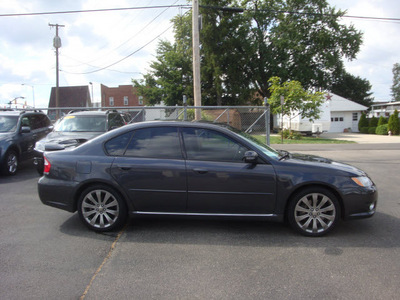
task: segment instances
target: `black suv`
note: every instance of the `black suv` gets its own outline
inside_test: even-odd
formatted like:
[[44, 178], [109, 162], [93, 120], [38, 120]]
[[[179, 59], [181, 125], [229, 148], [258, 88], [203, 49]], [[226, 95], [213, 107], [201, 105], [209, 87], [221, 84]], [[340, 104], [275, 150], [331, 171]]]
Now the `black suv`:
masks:
[[119, 127], [125, 125], [125, 123], [120, 113], [116, 110], [98, 111], [71, 111], [60, 119], [55, 125], [54, 130], [43, 139], [37, 142], [35, 146], [35, 156], [34, 163], [37, 167], [38, 172], [41, 176], [43, 173], [43, 155], [44, 151], [52, 151], [70, 149], [74, 148], [87, 141], [105, 132]]
[[15, 175], [17, 171], [19, 162], [25, 160], [32, 158], [35, 155], [33, 149], [36, 142], [46, 136], [53, 128], [50, 120], [45, 113], [38, 110], [29, 111], [25, 110], [20, 110], [2, 109], [0, 112], [0, 169], [2, 174], [9, 175]]

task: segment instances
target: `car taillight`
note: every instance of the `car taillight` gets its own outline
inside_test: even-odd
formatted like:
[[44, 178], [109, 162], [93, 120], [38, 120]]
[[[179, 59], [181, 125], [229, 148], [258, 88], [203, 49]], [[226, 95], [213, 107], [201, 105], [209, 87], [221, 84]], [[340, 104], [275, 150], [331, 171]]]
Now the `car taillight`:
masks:
[[48, 174], [49, 174], [51, 168], [51, 164], [50, 163], [46, 157], [44, 157], [44, 167], [43, 174], [47, 175]]

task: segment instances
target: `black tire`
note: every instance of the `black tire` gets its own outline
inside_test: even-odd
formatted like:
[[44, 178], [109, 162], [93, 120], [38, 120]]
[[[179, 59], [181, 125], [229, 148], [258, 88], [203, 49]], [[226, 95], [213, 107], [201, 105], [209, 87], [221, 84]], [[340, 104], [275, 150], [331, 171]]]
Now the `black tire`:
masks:
[[13, 150], [9, 150], [6, 154], [4, 158], [3, 168], [2, 173], [5, 175], [13, 176], [14, 175], [17, 173], [19, 162], [18, 154], [17, 152]]
[[306, 236], [318, 237], [326, 234], [332, 230], [340, 218], [340, 205], [335, 195], [328, 190], [320, 187], [316, 187], [314, 188], [307, 188], [295, 195], [290, 202], [288, 210], [288, 220], [290, 225], [297, 231]]
[[83, 223], [92, 230], [99, 232], [111, 231], [120, 228], [125, 224], [127, 217], [127, 210], [125, 202], [119, 194], [113, 189], [109, 187], [98, 185], [87, 188], [83, 191], [78, 202], [78, 210], [79, 216]]

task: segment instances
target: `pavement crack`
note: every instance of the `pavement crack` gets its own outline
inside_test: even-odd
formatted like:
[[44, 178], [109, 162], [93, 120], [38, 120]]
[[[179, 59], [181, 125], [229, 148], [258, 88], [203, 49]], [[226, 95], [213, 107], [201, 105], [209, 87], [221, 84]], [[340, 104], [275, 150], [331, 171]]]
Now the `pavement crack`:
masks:
[[119, 232], [111, 246], [109, 251], [107, 255], [92, 277], [84, 292], [80, 298], [80, 300], [83, 300], [86, 296], [90, 289], [95, 279], [111, 256], [114, 250], [119, 239], [124, 232], [127, 226], [126, 224], [123, 229]]

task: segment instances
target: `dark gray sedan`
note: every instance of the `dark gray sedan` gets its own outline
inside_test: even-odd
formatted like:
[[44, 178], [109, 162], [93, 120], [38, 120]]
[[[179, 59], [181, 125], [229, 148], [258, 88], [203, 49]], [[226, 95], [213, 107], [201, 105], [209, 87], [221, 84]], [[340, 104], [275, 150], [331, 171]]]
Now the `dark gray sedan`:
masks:
[[38, 182], [39, 197], [44, 204], [72, 212], [78, 211], [81, 220], [91, 229], [97, 231], [113, 230], [124, 225], [128, 216], [147, 215], [202, 216], [253, 218], [280, 221], [287, 220], [294, 229], [307, 236], [320, 236], [332, 230], [340, 218], [349, 219], [370, 217], [374, 215], [377, 201], [377, 189], [366, 173], [352, 166], [319, 157], [279, 152], [259, 142], [246, 134], [225, 127], [201, 123], [179, 122], [145, 122], [125, 126], [102, 135], [72, 150], [44, 153], [45, 164], [44, 175]]

